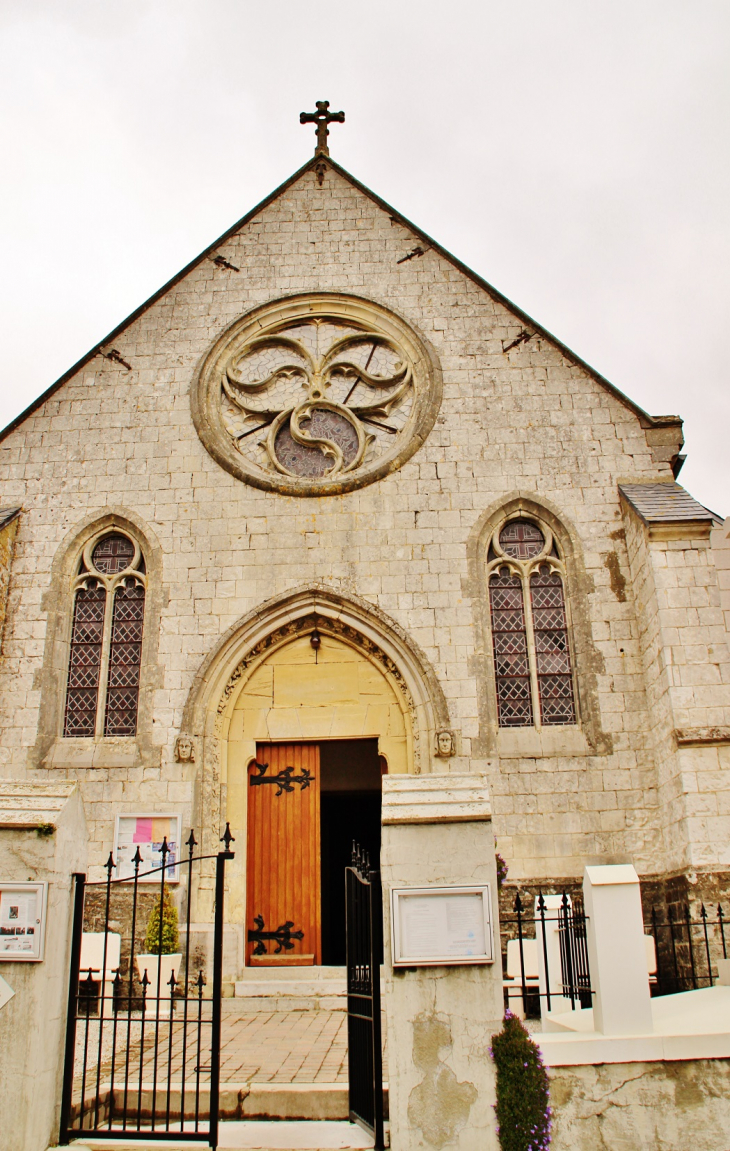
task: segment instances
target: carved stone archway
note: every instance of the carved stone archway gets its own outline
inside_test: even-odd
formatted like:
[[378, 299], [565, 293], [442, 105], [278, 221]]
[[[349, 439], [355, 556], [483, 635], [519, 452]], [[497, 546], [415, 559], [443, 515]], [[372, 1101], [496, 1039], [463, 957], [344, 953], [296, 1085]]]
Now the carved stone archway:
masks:
[[193, 739], [197, 749], [198, 775], [196, 824], [203, 828], [216, 829], [224, 818], [226, 782], [226, 750], [228, 727], [235, 702], [249, 677], [274, 650], [315, 629], [358, 650], [381, 670], [394, 688], [410, 721], [412, 744], [410, 771], [417, 773], [430, 771], [436, 731], [450, 728], [447, 702], [434, 672], [423, 653], [394, 621], [359, 597], [345, 597], [326, 586], [318, 585], [294, 590], [265, 602], [229, 629], [203, 663], [194, 679], [183, 714], [182, 732]]

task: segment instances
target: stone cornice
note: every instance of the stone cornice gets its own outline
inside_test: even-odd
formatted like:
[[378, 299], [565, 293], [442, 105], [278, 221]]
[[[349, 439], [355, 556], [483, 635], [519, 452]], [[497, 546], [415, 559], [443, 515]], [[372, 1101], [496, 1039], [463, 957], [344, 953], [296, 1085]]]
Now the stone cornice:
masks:
[[674, 736], [678, 747], [704, 746], [711, 745], [725, 745], [730, 744], [730, 726], [719, 726], [717, 727], [704, 727], [680, 729], [675, 729]]

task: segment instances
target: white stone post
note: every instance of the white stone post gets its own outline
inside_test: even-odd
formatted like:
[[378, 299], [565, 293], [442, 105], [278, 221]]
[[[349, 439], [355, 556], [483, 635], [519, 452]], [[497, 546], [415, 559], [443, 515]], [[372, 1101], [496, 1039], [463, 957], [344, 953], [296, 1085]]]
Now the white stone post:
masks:
[[[452, 1151], [498, 1151], [493, 1105], [496, 1099], [494, 1066], [488, 1052], [491, 1036], [501, 1029], [503, 1013], [502, 978], [494, 843], [486, 775], [472, 774], [391, 775], [383, 778], [383, 834], [381, 860], [384, 910], [385, 1005], [388, 1040], [390, 1130], [393, 1151], [448, 1147]], [[491, 884], [494, 962], [488, 965], [393, 967], [390, 897], [392, 887], [470, 886]]]
[[607, 1035], [651, 1034], [653, 1025], [644, 936], [644, 928], [638, 875], [632, 865], [586, 866], [583, 884], [587, 936], [593, 1003], [595, 1030]]
[[[44, 1151], [55, 1144], [58, 1136], [66, 1027], [72, 917], [72, 873], [86, 870], [87, 835], [82, 802], [77, 785], [64, 781], [45, 784], [9, 781], [0, 782], [0, 880], [7, 882], [48, 882], [44, 958], [39, 962], [0, 962], [0, 973], [16, 994], [0, 1010], [0, 1141], [3, 1151]], [[52, 834], [37, 835], [37, 827], [44, 824], [54, 826]]]

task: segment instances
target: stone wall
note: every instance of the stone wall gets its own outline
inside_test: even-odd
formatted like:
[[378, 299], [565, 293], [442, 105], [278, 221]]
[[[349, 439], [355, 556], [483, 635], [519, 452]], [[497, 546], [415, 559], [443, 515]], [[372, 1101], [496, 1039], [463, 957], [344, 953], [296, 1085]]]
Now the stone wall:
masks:
[[[0, 671], [0, 770], [14, 776], [52, 773], [38, 748], [39, 719], [49, 698], [63, 693], [63, 658], [69, 625], [68, 574], [52, 583], [52, 565], [62, 547], [70, 565], [77, 542], [101, 516], [124, 517], [159, 548], [159, 566], [148, 581], [159, 593], [158, 650], [145, 672], [146, 725], [127, 765], [88, 749], [62, 772], [79, 780], [87, 810], [95, 875], [110, 851], [115, 811], [174, 808], [188, 824], [195, 812], [197, 767], [174, 762], [173, 747], [196, 671], [223, 634], [262, 602], [297, 587], [325, 584], [344, 599], [358, 595], [393, 620], [425, 653], [441, 685], [463, 758], [490, 774], [496, 838], [515, 878], [580, 875], [586, 861], [632, 859], [641, 872], [665, 868], [639, 630], [617, 489], [619, 479], [669, 477], [671, 452], [634, 408], [436, 249], [401, 263], [416, 239], [407, 226], [331, 168], [320, 185], [310, 169], [222, 243], [218, 251], [238, 272], [203, 259], [114, 338], [123, 362], [95, 356], [0, 443], [1, 498], [24, 505], [13, 571], [12, 608]], [[428, 440], [397, 472], [347, 495], [295, 499], [245, 485], [221, 468], [205, 451], [192, 423], [189, 392], [197, 366], [226, 325], [248, 310], [284, 294], [322, 289], [369, 297], [400, 314], [431, 344], [443, 370], [443, 401]], [[482, 620], [481, 593], [469, 568], [468, 549], [498, 507], [523, 497], [560, 523], [573, 558], [568, 581], [575, 628], [581, 630], [580, 669], [593, 686], [580, 694], [580, 728], [553, 730], [545, 742], [516, 738], [497, 755], [489, 752], [495, 727], [494, 688]], [[50, 619], [55, 621], [53, 658], [45, 651]], [[43, 728], [44, 748], [59, 732]], [[702, 842], [708, 860], [717, 836]], [[218, 824], [214, 799], [206, 818]]]
[[553, 1068], [550, 1072], [554, 1128], [551, 1151], [658, 1151], [677, 1151], [688, 1148], [694, 1151], [726, 1151], [730, 1143], [730, 1060], [614, 1064]]
[[709, 533], [689, 532], [681, 524], [650, 529], [628, 505], [625, 510], [627, 538], [649, 705], [650, 738], [658, 765], [657, 798], [664, 840], [664, 857], [668, 871], [683, 867], [713, 869], [730, 864], [730, 772], [730, 657], [720, 598], [719, 578]]

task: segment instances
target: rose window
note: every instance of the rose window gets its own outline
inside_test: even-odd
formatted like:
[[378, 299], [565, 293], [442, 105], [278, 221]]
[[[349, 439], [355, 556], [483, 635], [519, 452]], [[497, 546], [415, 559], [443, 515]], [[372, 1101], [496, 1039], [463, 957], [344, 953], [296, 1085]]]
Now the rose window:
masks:
[[345, 298], [309, 297], [300, 302], [284, 301], [238, 323], [238, 331], [221, 341], [204, 366], [193, 399], [193, 412], [200, 436], [212, 454], [232, 472], [258, 485], [304, 494], [343, 491], [391, 471], [416, 450], [435, 419], [439, 397], [433, 359], [403, 322], [373, 305]]

